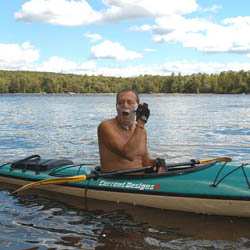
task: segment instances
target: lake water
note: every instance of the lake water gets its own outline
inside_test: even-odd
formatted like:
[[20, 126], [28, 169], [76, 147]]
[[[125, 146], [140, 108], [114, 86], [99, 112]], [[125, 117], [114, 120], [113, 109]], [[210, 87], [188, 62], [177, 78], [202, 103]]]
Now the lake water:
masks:
[[[0, 184], [0, 249], [133, 249], [250, 249], [250, 232], [249, 227], [250, 219], [234, 218], [188, 214], [147, 208], [121, 206], [108, 204], [96, 206], [90, 211], [78, 209], [66, 203], [39, 197], [34, 195], [18, 196], [11, 195], [11, 191]], [[99, 159], [96, 130], [98, 125], [102, 120], [114, 117], [116, 113], [115, 106], [115, 95], [0, 95], [0, 162], [19, 159], [34, 154], [38, 154], [45, 158], [67, 158], [72, 160], [76, 163], [88, 163], [99, 166]], [[168, 162], [179, 162], [194, 159], [207, 159], [226, 156], [232, 157], [235, 162], [250, 162], [250, 95], [171, 95], [159, 94], [157, 95], [141, 95], [141, 102], [148, 102], [151, 112], [150, 119], [146, 125], [148, 136], [148, 148], [151, 156], [164, 158]]]

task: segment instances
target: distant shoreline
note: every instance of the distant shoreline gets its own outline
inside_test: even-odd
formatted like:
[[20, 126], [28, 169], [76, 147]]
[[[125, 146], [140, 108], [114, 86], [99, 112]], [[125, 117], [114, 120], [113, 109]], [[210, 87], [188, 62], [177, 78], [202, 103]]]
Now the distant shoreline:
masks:
[[103, 75], [95, 76], [81, 75], [54, 73], [42, 72], [10, 71], [6, 71], [0, 70], [0, 93], [5, 94], [11, 93], [24, 94], [66, 94], [70, 95], [81, 94], [109, 94], [116, 93], [120, 90], [126, 88], [136, 89], [140, 93], [155, 94], [159, 93], [174, 94], [250, 94], [250, 71], [232, 71], [222, 72], [218, 74], [208, 74], [202, 73], [189, 75], [173, 74], [167, 76], [153, 75], [145, 75], [134, 77], [129, 77], [125, 78], [119, 77], [101, 76]]
[[[0, 97], [2, 95], [67, 95], [71, 96], [78, 95], [116, 95], [116, 93], [104, 93], [106, 92], [100, 93], [47, 93], [41, 92], [43, 93], [0, 93]], [[250, 95], [250, 94], [246, 93], [238, 93], [234, 94], [230, 93], [193, 93], [139, 93], [139, 95]]]

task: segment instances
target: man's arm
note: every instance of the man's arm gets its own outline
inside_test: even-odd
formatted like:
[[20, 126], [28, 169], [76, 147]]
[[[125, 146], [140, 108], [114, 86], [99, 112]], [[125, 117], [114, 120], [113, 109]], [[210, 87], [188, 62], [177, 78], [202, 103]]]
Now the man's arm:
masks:
[[132, 161], [136, 158], [137, 154], [141, 141], [145, 135], [145, 131], [143, 127], [144, 123], [143, 122], [139, 123], [138, 124], [129, 140], [126, 142], [117, 131], [110, 126], [109, 122], [105, 121], [99, 125], [98, 130], [98, 137], [101, 142], [108, 148], [112, 151], [129, 160]]
[[145, 135], [146, 136], [145, 139], [146, 140], [145, 143], [145, 147], [144, 152], [145, 152], [142, 158], [142, 165], [145, 166], [153, 166], [153, 165], [155, 161], [155, 159], [150, 158], [147, 147], [147, 136]]

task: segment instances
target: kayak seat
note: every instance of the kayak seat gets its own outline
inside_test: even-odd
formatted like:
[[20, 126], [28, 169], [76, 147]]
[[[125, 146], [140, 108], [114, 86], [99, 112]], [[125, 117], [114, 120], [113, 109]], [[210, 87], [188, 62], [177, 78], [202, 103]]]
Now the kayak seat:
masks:
[[26, 158], [20, 160], [14, 161], [11, 165], [10, 171], [12, 171], [15, 169], [22, 169], [22, 172], [25, 172], [27, 170], [35, 171], [36, 173], [37, 174], [38, 174], [43, 171], [47, 171], [58, 167], [68, 165], [72, 165], [74, 164], [73, 161], [65, 159], [40, 159], [42, 158], [38, 155], [33, 155]]

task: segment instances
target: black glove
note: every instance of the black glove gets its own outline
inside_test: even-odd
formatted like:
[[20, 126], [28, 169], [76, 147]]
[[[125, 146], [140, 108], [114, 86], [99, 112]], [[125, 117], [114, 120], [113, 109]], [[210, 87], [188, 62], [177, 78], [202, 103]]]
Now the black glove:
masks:
[[158, 172], [158, 171], [160, 167], [164, 169], [165, 171], [169, 171], [168, 170], [165, 160], [160, 158], [157, 158], [154, 162], [152, 168], [153, 166], [154, 172]]
[[143, 104], [139, 104], [139, 105], [136, 111], [136, 120], [137, 122], [139, 118], [140, 119], [144, 121], [146, 123], [150, 115], [150, 110], [148, 108], [148, 104], [144, 103]]

